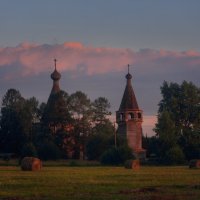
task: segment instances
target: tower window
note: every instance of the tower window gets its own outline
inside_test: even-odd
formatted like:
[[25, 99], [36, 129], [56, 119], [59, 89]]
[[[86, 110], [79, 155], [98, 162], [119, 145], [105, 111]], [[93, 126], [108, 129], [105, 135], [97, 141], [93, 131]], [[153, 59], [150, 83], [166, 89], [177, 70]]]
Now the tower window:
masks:
[[142, 117], [141, 113], [138, 113], [138, 118], [140, 119]]
[[120, 121], [124, 120], [124, 114], [122, 113], [120, 113], [120, 117], [119, 115]]
[[134, 119], [134, 114], [133, 113], [129, 113], [128, 116], [129, 121], [130, 119]]

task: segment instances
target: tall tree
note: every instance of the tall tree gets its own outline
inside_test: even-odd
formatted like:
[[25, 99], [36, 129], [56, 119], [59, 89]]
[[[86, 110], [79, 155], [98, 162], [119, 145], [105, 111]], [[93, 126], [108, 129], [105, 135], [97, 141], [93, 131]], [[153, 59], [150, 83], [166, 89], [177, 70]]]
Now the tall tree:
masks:
[[69, 100], [69, 109], [72, 116], [74, 120], [74, 129], [85, 135], [89, 135], [88, 134], [91, 128], [92, 115], [91, 102], [89, 98], [88, 98], [86, 94], [80, 91], [78, 91], [70, 95]]
[[69, 100], [69, 109], [71, 114], [73, 118], [73, 128], [74, 126], [73, 133], [73, 143], [75, 155], [76, 158], [79, 157], [79, 153], [82, 152], [86, 153], [85, 152], [85, 146], [86, 140], [91, 131], [92, 126], [92, 115], [91, 102], [89, 98], [88, 98], [86, 94], [80, 91], [78, 91], [70, 95]]
[[[166, 80], [161, 88], [161, 93], [163, 97], [159, 104], [158, 119], [155, 130], [159, 138], [167, 144], [168, 139], [177, 144], [181, 146], [181, 147], [188, 159], [192, 159], [191, 153], [188, 152], [192, 149], [199, 151], [200, 147], [200, 140], [198, 144], [193, 144], [192, 139], [191, 141], [191, 136], [196, 138], [196, 139], [200, 137], [200, 89], [191, 82], [182, 81], [184, 82], [180, 85], [176, 83], [167, 83]], [[197, 157], [200, 157], [200, 156], [197, 152]], [[195, 148], [191, 148], [194, 146], [195, 145]], [[187, 147], [190, 146], [190, 148]]]
[[176, 129], [175, 123], [172, 117], [168, 111], [163, 111], [158, 117], [158, 122], [156, 125], [155, 131], [159, 137], [160, 147], [161, 145], [160, 151], [159, 153], [161, 157], [165, 156], [165, 155], [167, 151], [178, 143], [178, 139], [179, 139], [178, 133]]
[[108, 100], [104, 97], [100, 97], [96, 99], [95, 99], [93, 103], [92, 102], [93, 114], [93, 119], [97, 124], [99, 123], [101, 124], [106, 122], [107, 120], [107, 116], [110, 116], [111, 114], [110, 109], [109, 111], [110, 107], [110, 104]]
[[165, 81], [163, 85], [161, 88], [161, 93], [163, 97], [163, 98], [159, 104], [159, 114], [165, 111], [167, 111], [171, 113], [176, 124], [176, 127], [183, 130], [184, 131], [187, 129], [192, 130], [199, 129], [200, 127], [200, 122], [199, 124], [200, 118], [200, 88], [196, 87], [193, 83], [184, 81], [180, 86], [176, 83], [170, 83], [170, 84]]
[[19, 91], [14, 89], [9, 89], [4, 96], [2, 102], [0, 125], [1, 127], [1, 145], [2, 151], [15, 153], [19, 153], [20, 149], [20, 146], [24, 140], [23, 128], [22, 125], [20, 116], [20, 112], [22, 111], [25, 101], [25, 100], [21, 95]]
[[30, 137], [27, 139], [31, 140], [31, 136], [32, 128], [33, 123], [39, 122], [39, 110], [38, 106], [39, 104], [38, 100], [34, 97], [32, 97], [26, 100], [25, 101], [23, 106], [19, 113], [19, 115], [21, 122], [23, 130], [22, 129], [23, 133], [26, 133], [27, 137]]
[[70, 95], [69, 100], [69, 107], [70, 111], [72, 114], [73, 118], [78, 119], [85, 119], [85, 118], [89, 119], [91, 116], [91, 102], [89, 98], [88, 98], [86, 94], [80, 91], [78, 91]]
[[31, 141], [32, 137], [32, 124], [38, 120], [38, 102], [36, 98], [35, 97], [31, 97], [31, 98], [26, 100], [26, 99], [22, 97], [19, 91], [14, 89], [9, 89], [4, 96], [2, 102], [1, 117], [0, 121], [1, 131], [1, 141], [3, 149], [8, 152], [18, 153], [20, 152], [20, 148], [26, 143]]
[[22, 106], [24, 101], [26, 100], [21, 96], [21, 94], [18, 90], [11, 88], [12, 89], [8, 89], [6, 93], [3, 97], [2, 101], [2, 105], [3, 107], [12, 108], [18, 110], [20, 109], [20, 106]]

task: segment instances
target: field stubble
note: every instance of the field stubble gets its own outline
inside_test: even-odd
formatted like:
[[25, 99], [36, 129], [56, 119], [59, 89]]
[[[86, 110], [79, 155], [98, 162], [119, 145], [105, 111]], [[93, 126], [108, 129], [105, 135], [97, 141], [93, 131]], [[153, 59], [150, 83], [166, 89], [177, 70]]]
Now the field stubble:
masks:
[[200, 200], [200, 170], [189, 169], [188, 167], [141, 167], [140, 170], [129, 170], [122, 167], [51, 167], [43, 167], [42, 171], [34, 172], [27, 172], [21, 171], [19, 167], [13, 166], [10, 167], [2, 166], [0, 168], [0, 199], [3, 200], [68, 200], [76, 200], [105, 200], [109, 199], [120, 200], [130, 200], [134, 199], [141, 200]]

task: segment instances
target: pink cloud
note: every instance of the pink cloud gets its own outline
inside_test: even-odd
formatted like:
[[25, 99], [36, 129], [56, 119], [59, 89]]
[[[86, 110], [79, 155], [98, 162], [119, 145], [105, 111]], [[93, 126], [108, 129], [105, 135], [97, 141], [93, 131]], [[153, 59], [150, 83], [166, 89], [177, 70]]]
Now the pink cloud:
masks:
[[164, 72], [168, 69], [172, 69], [177, 68], [181, 69], [185, 68], [192, 69], [198, 69], [200, 64], [200, 52], [192, 50], [182, 52], [162, 50], [144, 49], [139, 51], [135, 51], [131, 49], [86, 46], [78, 42], [66, 42], [62, 44], [50, 45], [45, 44], [41, 45], [28, 43], [26, 42], [14, 47], [0, 48], [0, 69], [4, 69], [9, 66], [11, 70], [7, 70], [5, 76], [10, 76], [12, 72], [11, 68], [15, 68], [16, 64], [21, 69], [14, 75], [19, 76], [27, 76], [37, 74], [48, 71], [52, 71], [54, 66], [53, 61], [54, 57], [58, 59], [58, 67], [59, 71], [71, 71], [75, 73], [85, 73], [89, 75], [96, 74], [101, 74], [123, 70], [126, 65], [129, 64], [136, 66], [143, 73], [150, 73], [152, 70], [157, 71]]

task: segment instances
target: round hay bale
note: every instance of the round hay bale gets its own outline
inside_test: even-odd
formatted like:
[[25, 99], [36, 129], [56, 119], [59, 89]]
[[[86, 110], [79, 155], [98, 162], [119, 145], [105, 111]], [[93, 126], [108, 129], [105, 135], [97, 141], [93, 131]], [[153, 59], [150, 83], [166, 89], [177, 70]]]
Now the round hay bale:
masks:
[[200, 169], [200, 160], [198, 159], [194, 159], [190, 161], [189, 164], [189, 168], [193, 168]]
[[42, 166], [42, 163], [40, 159], [33, 157], [24, 157], [21, 162], [21, 169], [24, 171], [36, 171], [41, 170]]
[[140, 167], [140, 161], [138, 160], [127, 160], [125, 163], [125, 168], [128, 169], [139, 169]]

